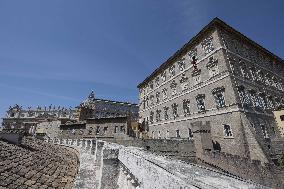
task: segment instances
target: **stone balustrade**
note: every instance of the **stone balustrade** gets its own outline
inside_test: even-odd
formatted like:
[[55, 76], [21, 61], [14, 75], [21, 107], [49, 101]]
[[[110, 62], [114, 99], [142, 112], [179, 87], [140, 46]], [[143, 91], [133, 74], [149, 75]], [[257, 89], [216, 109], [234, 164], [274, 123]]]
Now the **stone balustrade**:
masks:
[[49, 142], [69, 148], [74, 148], [79, 154], [80, 165], [79, 172], [75, 181], [75, 188], [99, 188], [118, 188], [123, 189], [127, 188], [134, 189], [140, 188], [143, 189], [155, 188], [159, 189], [166, 188], [173, 189], [177, 188], [181, 189], [194, 188], [236, 188], [232, 186], [238, 186], [238, 188], [267, 188], [251, 182], [211, 169], [194, 164], [167, 158], [163, 156], [159, 156], [143, 149], [131, 146], [127, 147], [120, 145], [103, 141], [91, 139], [52, 139]]

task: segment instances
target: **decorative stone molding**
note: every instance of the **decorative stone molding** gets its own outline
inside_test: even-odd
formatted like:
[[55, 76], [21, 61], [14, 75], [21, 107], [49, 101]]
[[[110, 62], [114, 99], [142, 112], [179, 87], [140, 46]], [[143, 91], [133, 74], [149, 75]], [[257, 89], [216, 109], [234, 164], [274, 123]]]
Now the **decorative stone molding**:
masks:
[[194, 69], [192, 72], [192, 77], [196, 76], [201, 74], [201, 69]]
[[218, 59], [216, 59], [212, 56], [211, 58], [210, 56], [208, 63], [206, 65], [207, 68], [211, 68], [217, 65], [218, 63]]

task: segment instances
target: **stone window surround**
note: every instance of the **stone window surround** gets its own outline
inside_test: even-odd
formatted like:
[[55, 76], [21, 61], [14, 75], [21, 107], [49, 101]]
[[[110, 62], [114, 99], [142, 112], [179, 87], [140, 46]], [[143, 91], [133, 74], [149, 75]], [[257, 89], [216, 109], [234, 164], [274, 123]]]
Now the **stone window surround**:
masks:
[[[249, 63], [253, 65], [254, 65], [254, 66], [258, 71], [261, 67], [261, 70], [266, 72], [266, 74], [264, 73], [265, 76], [268, 73], [274, 76], [275, 76], [275, 72], [274, 74], [273, 71], [270, 70], [256, 63], [255, 63], [248, 59], [237, 54], [233, 52], [228, 49], [224, 49], [231, 54], [234, 54], [232, 55], [236, 56], [244, 62], [243, 60], [244, 60]], [[276, 76], [283, 81], [284, 81], [284, 77], [282, 77], [279, 75]], [[232, 59], [232, 60], [237, 62], [234, 58], [230, 58], [228, 59]]]
[[179, 117], [178, 110], [178, 104], [177, 103], [173, 103], [171, 106], [172, 110], [173, 119], [175, 119]]
[[268, 130], [265, 123], [259, 123], [260, 129], [261, 127], [261, 131], [262, 133], [264, 138], [266, 139], [270, 138], [268, 131]]
[[[197, 64], [209, 57], [216, 52], [216, 53], [220, 50], [225, 50], [230, 53], [236, 56], [241, 59], [243, 59], [251, 63], [252, 64], [254, 64], [254, 66], [262, 69], [273, 74], [274, 75], [272, 71], [268, 70], [263, 67], [259, 65], [254, 63], [248, 59], [237, 54], [233, 52], [228, 49], [221, 46], [221, 47], [218, 48], [214, 50], [210, 53], [205, 56], [200, 60], [197, 61]], [[169, 82], [174, 79], [180, 75], [193, 67], [191, 64], [188, 68], [187, 68], [182, 72], [180, 72], [173, 77], [169, 79], [164, 82], [162, 82], [158, 88], [157, 88], [144, 95], [146, 96], [152, 92], [159, 89], [160, 88], [168, 82]], [[170, 100], [172, 100], [180, 96], [182, 96], [189, 93], [189, 92], [196, 91], [194, 90], [186, 91], [185, 90], [183, 95], [183, 93], [179, 94], [176, 96], [165, 101], [166, 102], [168, 102]], [[239, 79], [243, 81], [252, 83], [255, 85], [257, 84], [248, 80], [245, 80], [241, 77], [240, 77], [233, 75], [233, 76], [238, 78]], [[148, 110], [149, 108], [149, 107], [143, 110], [138, 112], [143, 112]], [[206, 86], [206, 85], [202, 86], [198, 86], [196, 87], [197, 89]], [[154, 105], [154, 107], [155, 107], [161, 104], [162, 103]], [[280, 78], [284, 80], [284, 78], [280, 77], [278, 78]], [[217, 81], [220, 79], [217, 79], [213, 81]], [[209, 80], [209, 79], [205, 81], [203, 82], [205, 82]], [[234, 61], [236, 61], [235, 59]]]
[[226, 103], [225, 92], [225, 88], [223, 85], [222, 87], [218, 87], [213, 89], [212, 92], [212, 93], [214, 97], [215, 102], [216, 100], [215, 94], [219, 93], [220, 92], [221, 92], [224, 100], [224, 105], [223, 106], [219, 106], [219, 104], [215, 105], [218, 107], [216, 108], [222, 108], [226, 107]]
[[197, 55], [198, 54], [197, 51], [197, 47], [196, 46], [192, 48], [190, 49], [192, 50], [190, 50], [186, 53], [190, 60], [191, 61], [193, 60], [191, 59], [195, 56], [197, 58], [198, 58]]
[[171, 78], [175, 76], [176, 74], [176, 65], [174, 64], [170, 66], [169, 69], [169, 77]]
[[[243, 44], [243, 47], [244, 49], [240, 51], [246, 52], [246, 55], [240, 55], [232, 51], [225, 45], [225, 47], [224, 48], [229, 52], [238, 56], [238, 57], [242, 57], [242, 58], [247, 60], [250, 62], [256, 63], [258, 66], [257, 62], [266, 63], [273, 63], [274, 66], [276, 63], [279, 67], [279, 60], [277, 60], [278, 63], [275, 62], [277, 61], [272, 61], [270, 60], [275, 60], [275, 57], [271, 58], [271, 55], [262, 51], [264, 50], [259, 50], [259, 49], [252, 45], [249, 45], [253, 47], [251, 48], [250, 48], [245, 44]], [[223, 44], [227, 44], [227, 41], [224, 36], [228, 37], [228, 34], [221, 32], [221, 39], [223, 43]], [[284, 72], [284, 67], [281, 67], [283, 70]], [[250, 58], [254, 60], [252, 60], [248, 59]], [[271, 72], [273, 71], [268, 70]], [[267, 56], [266, 56], [267, 54], [269, 55]]]
[[191, 114], [190, 109], [190, 100], [188, 99], [184, 99], [183, 101], [182, 108], [183, 106], [184, 117], [186, 117]]
[[[234, 136], [231, 125], [227, 124], [222, 124], [224, 129], [223, 130], [224, 139], [233, 139], [234, 137]], [[225, 125], [228, 125], [230, 129], [229, 129], [231, 133], [232, 136], [226, 136], [225, 131]]]
[[[199, 94], [194, 98], [196, 99], [197, 107], [199, 113], [202, 112], [208, 111], [206, 109], [205, 98], [205, 94]], [[204, 110], [199, 109], [199, 103], [198, 99], [203, 99], [204, 109]]]
[[[189, 65], [188, 67], [184, 69], [185, 70], [181, 72], [181, 70], [178, 74], [177, 72], [176, 75], [170, 78], [166, 77], [169, 79], [165, 81], [160, 83], [159, 87], [157, 87], [147, 93], [144, 94], [144, 96], [147, 96], [152, 92], [159, 89], [160, 88], [162, 88], [162, 86], [174, 79], [175, 79], [181, 75], [183, 73], [184, 73], [192, 68], [193, 67], [190, 63], [190, 67]], [[206, 55], [201, 59], [200, 60], [198, 59], [196, 63], [198, 64], [214, 54], [215, 53], [216, 53], [221, 50], [225, 48], [221, 47], [218, 47], [220, 48], [217, 48], [208, 54]], [[166, 70], [161, 71], [163, 72]], [[149, 83], [148, 81], [147, 85]], [[159, 75], [161, 75], [160, 73]], [[154, 77], [153, 79], [155, 79]]]
[[186, 117], [179, 117], [179, 119], [165, 120], [162, 122], [157, 123], [149, 124], [150, 127], [155, 126], [164, 125], [172, 123], [180, 122], [197, 119], [200, 118], [215, 116], [225, 114], [236, 112], [242, 112], [254, 114], [267, 116], [273, 118], [275, 116], [267, 113], [259, 112], [251, 110], [240, 108], [238, 107], [230, 108], [236, 104], [231, 104], [233, 105], [229, 105], [224, 109], [216, 109], [218, 108], [207, 109], [207, 111], [202, 114], [201, 114], [198, 112], [194, 112], [190, 115]]
[[205, 54], [209, 54], [210, 52], [214, 51], [215, 48], [213, 43], [214, 39], [212, 35], [208, 36], [200, 42], [200, 44]]
[[167, 98], [169, 99], [163, 101], [158, 104], [155, 104], [153, 107], [149, 108], [149, 107], [138, 112], [140, 113], [145, 112], [151, 109], [152, 108], [154, 108], [168, 102], [180, 97], [184, 96], [185, 95], [190, 93], [207, 86], [218, 81], [223, 79], [229, 76], [229, 72], [227, 71], [226, 71], [222, 73], [224, 73], [224, 75], [220, 75], [220, 77], [219, 77], [214, 80], [213, 81], [210, 77], [209, 79], [204, 81], [204, 82], [200, 84], [202, 85], [196, 85], [191, 88], [191, 91], [189, 87], [189, 89], [178, 94], [177, 95], [170, 98]]
[[162, 110], [158, 109], [156, 111], [156, 122], [161, 121], [161, 111]]
[[[258, 83], [252, 82], [250, 80], [243, 79], [243, 77], [238, 76], [234, 74], [233, 77], [235, 77], [242, 80], [243, 81], [247, 82], [250, 81], [249, 82], [254, 84], [255, 85]], [[265, 84], [265, 85], [274, 89], [274, 90], [277, 89], [277, 90], [282, 92], [280, 89], [271, 85], [267, 85]], [[262, 72], [264, 71], [262, 70], [261, 70]], [[266, 82], [262, 82], [264, 83]], [[261, 87], [263, 87], [262, 85]]]
[[[275, 101], [278, 97], [278, 99], [282, 99], [275, 95], [273, 96], [269, 94], [272, 94], [266, 91], [265, 92], [254, 90], [256, 89], [246, 88], [242, 85], [240, 85], [236, 87], [240, 88], [239, 87], [243, 90], [244, 90], [245, 93], [253, 92], [255, 96], [254, 97], [255, 101], [258, 100], [258, 96], [260, 96], [264, 97], [265, 100], [266, 98], [266, 103], [262, 105], [264, 105], [263, 110], [268, 109], [270, 108], [267, 108], [268, 104], [268, 103], [267, 99], [272, 98], [272, 99], [274, 102], [275, 104]], [[251, 102], [253, 103], [253, 108], [259, 108], [261, 107], [256, 107], [255, 104], [255, 102]]]
[[177, 61], [177, 64], [179, 72], [181, 72], [185, 70], [185, 64], [186, 66], [185, 59], [185, 58], [180, 59], [182, 60]]
[[[245, 83], [247, 83], [252, 86], [249, 88], [257, 88], [256, 92], [257, 91], [260, 91], [257, 89], [263, 88], [263, 86], [257, 83], [253, 82], [252, 81], [243, 79], [242, 77], [234, 76], [236, 78], [240, 80]], [[283, 92], [281, 91], [275, 90], [275, 88], [269, 89], [270, 88], [266, 89], [268, 88], [265, 89], [265, 94], [274, 93], [278, 94], [278, 96], [284, 95], [283, 94]]]
[[[164, 113], [164, 120], [167, 120], [169, 119], [169, 107], [163, 107]], [[167, 119], [166, 118], [167, 116]]]

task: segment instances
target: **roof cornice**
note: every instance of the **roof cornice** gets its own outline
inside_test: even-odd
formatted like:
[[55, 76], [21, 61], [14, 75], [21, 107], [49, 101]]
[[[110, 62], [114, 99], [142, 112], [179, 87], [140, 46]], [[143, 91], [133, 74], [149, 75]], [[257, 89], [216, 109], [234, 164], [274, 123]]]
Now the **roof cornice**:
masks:
[[209, 31], [216, 26], [219, 26], [228, 30], [233, 33], [242, 38], [246, 41], [250, 43], [259, 49], [266, 52], [267, 53], [271, 56], [278, 60], [280, 62], [284, 63], [284, 60], [279, 57], [263, 47], [241, 33], [232, 27], [227, 24], [223, 21], [217, 17], [216, 17], [208, 23], [205, 27], [204, 26], [200, 32], [199, 32], [189, 41], [180, 49], [177, 51], [168, 59], [160, 66], [151, 73], [144, 81], [139, 84], [138, 84], [137, 88], [139, 88], [151, 80], [154, 76], [158, 74], [160, 70], [162, 70], [168, 67], [171, 63], [177, 59], [186, 52], [186, 50], [196, 43], [203, 34]]

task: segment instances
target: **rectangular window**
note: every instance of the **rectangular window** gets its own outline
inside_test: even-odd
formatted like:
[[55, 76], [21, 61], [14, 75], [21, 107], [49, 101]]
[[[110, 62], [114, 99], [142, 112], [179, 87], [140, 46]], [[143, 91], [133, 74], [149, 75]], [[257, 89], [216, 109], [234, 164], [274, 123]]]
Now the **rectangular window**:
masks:
[[185, 67], [185, 62], [183, 61], [178, 61], [178, 65], [179, 69], [181, 72], [184, 71]]
[[170, 77], [176, 76], [175, 75], [175, 66], [174, 65], [169, 68]]
[[160, 103], [160, 92], [157, 92], [156, 95], [156, 102], [157, 104]]
[[188, 79], [188, 78], [185, 74], [184, 72], [181, 76], [180, 83], [182, 91], [183, 91], [187, 90], [189, 86]]
[[175, 102], [173, 105], [172, 103], [172, 106], [173, 116], [175, 120], [178, 116], [178, 106]]
[[151, 95], [150, 98], [150, 105], [154, 105], [154, 95]]
[[280, 115], [280, 120], [283, 121], [284, 121], [284, 115]]
[[100, 132], [100, 126], [97, 126], [96, 129], [96, 134], [99, 134]]
[[126, 127], [122, 126], [121, 125], [120, 130], [122, 133], [125, 133], [125, 128]]
[[[118, 126], [115, 126], [114, 134], [115, 133], [119, 132], [118, 131]], [[144, 117], [144, 121], [145, 123], [145, 119]]]
[[183, 103], [184, 116], [186, 117], [186, 116], [190, 115], [190, 100], [184, 100]]
[[193, 77], [193, 84], [196, 85], [200, 83], [201, 81], [201, 76], [199, 75], [197, 75]]
[[192, 139], [193, 138], [193, 134], [191, 129], [189, 127], [188, 129], [189, 139]]
[[150, 123], [152, 124], [154, 121], [154, 112], [150, 112]]
[[167, 120], [169, 119], [168, 112], [169, 107], [164, 107], [164, 119]]
[[173, 96], [177, 94], [177, 83], [174, 81], [173, 80], [170, 86], [171, 88], [172, 96]]
[[209, 77], [214, 77], [214, 76], [219, 74], [219, 70], [217, 65], [213, 66], [207, 69], [209, 69]]
[[161, 139], [161, 131], [158, 131], [158, 139]]
[[153, 89], [154, 87], [152, 80], [149, 84], [150, 89]]
[[160, 84], [160, 80], [159, 77], [156, 77], [155, 81], [156, 85], [157, 88]]
[[266, 128], [265, 125], [262, 124], [260, 125], [263, 133], [264, 138], [269, 138], [269, 136]]
[[257, 79], [256, 75], [256, 71], [254, 67], [253, 67], [251, 68], [250, 69], [251, 78], [254, 80], [256, 80]]
[[109, 127], [104, 127], [104, 134], [107, 132], [108, 128]]
[[211, 36], [205, 39], [201, 42], [201, 45], [205, 53], [206, 54], [207, 54], [213, 51], [214, 49], [213, 41], [213, 37]]
[[161, 121], [161, 117], [160, 113], [161, 115], [161, 110], [157, 110], [156, 113], [156, 120], [157, 122]]
[[203, 111], [205, 111], [205, 95], [198, 95], [196, 98], [197, 103], [197, 107], [200, 112]]
[[230, 125], [224, 124], [224, 137], [232, 137], [233, 136], [232, 132], [231, 127]]
[[165, 87], [162, 91], [162, 93], [163, 99], [167, 99], [167, 89]]
[[221, 88], [215, 88], [212, 92], [216, 102], [217, 106], [217, 108], [220, 108], [225, 107], [225, 102], [224, 91], [225, 91], [224, 87], [219, 87]]
[[161, 74], [161, 78], [162, 82], [165, 82], [166, 80], [166, 71], [165, 71]]
[[176, 137], [179, 138], [180, 138], [180, 131], [178, 130], [176, 130]]

